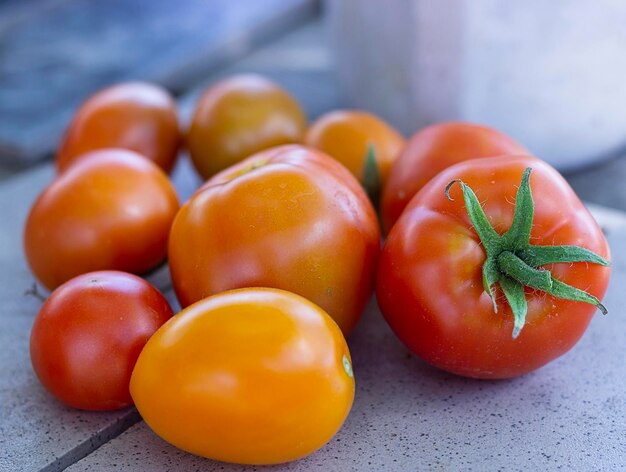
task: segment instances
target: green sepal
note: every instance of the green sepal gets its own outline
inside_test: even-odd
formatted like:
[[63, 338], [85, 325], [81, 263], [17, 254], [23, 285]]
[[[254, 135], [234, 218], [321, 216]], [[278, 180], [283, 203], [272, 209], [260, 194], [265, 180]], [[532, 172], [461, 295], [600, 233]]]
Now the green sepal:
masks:
[[376, 158], [376, 153], [373, 145], [368, 145], [364, 162], [363, 171], [363, 186], [376, 209], [378, 207], [382, 186], [382, 181]]
[[500, 286], [510, 306], [514, 316], [514, 326], [512, 335], [513, 339], [517, 338], [523, 327], [524, 326], [528, 307], [523, 284], [514, 279], [505, 276], [500, 279]]
[[499, 235], [493, 228], [484, 212], [476, 195], [470, 187], [459, 179], [451, 181], [445, 188], [445, 195], [451, 202], [450, 189], [454, 184], [459, 183], [462, 189], [465, 206], [472, 224], [479, 237], [487, 255], [482, 270], [484, 290], [491, 297], [496, 314], [498, 310], [492, 287], [499, 284], [511, 308], [514, 318], [513, 338], [517, 338], [524, 325], [528, 308], [524, 290], [526, 286], [545, 292], [559, 298], [593, 304], [606, 314], [607, 310], [595, 296], [555, 279], [549, 271], [541, 266], [554, 263], [564, 263], [583, 262], [608, 266], [610, 262], [589, 250], [578, 246], [537, 246], [530, 244], [530, 238], [534, 215], [534, 205], [530, 184], [531, 168], [527, 168], [524, 172], [517, 192], [512, 225], [504, 235]]

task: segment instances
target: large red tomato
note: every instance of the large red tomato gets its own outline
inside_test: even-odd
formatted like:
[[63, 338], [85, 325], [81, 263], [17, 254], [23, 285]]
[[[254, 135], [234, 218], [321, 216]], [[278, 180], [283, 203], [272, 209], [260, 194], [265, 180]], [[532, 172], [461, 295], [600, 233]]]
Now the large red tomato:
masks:
[[87, 152], [104, 148], [121, 148], [134, 151], [150, 159], [167, 172], [171, 170], [176, 160], [181, 139], [175, 101], [165, 89], [153, 84], [141, 82], [128, 82], [111, 86], [98, 92], [86, 100], [75, 114], [61, 142], [56, 155], [56, 164], [59, 171], [63, 171], [78, 159], [84, 158]]
[[24, 232], [24, 243], [27, 260], [33, 272], [44, 285], [51, 289], [79, 274], [96, 270], [112, 269], [138, 273], [146, 272], [162, 262], [166, 255], [168, 234], [179, 205], [175, 190], [164, 172], [147, 159], [133, 152], [119, 149], [95, 151], [69, 168], [42, 192], [30, 210]]
[[271, 149], [253, 156], [213, 177], [182, 207], [173, 224], [169, 244], [169, 261], [174, 286], [182, 307], [206, 297], [228, 289], [258, 286], [280, 288], [303, 296], [319, 305], [332, 316], [346, 334], [353, 328], [372, 292], [380, 240], [380, 234], [375, 213], [362, 187], [345, 167], [321, 152], [297, 145], [289, 145]]
[[[520, 375], [538, 368], [569, 350], [583, 334], [597, 306], [604, 310], [599, 301], [606, 291], [610, 272], [608, 267], [609, 249], [602, 231], [563, 178], [551, 167], [538, 159], [522, 156], [504, 156], [466, 161], [446, 169], [427, 184], [413, 199], [389, 234], [380, 259], [377, 284], [377, 299], [383, 314], [399, 338], [417, 355], [433, 365], [460, 375], [482, 378], [506, 378]], [[449, 192], [453, 202], [446, 197], [446, 188], [452, 182]]]
[[249, 288], [225, 292], [202, 300], [188, 307], [161, 328], [149, 341], [140, 355], [132, 375], [130, 388], [135, 403], [144, 420], [161, 437], [184, 450], [213, 459], [246, 464], [273, 464], [298, 459], [323, 446], [338, 431], [350, 410], [354, 395], [354, 382], [349, 351], [341, 332], [334, 321], [316, 305], [293, 293], [268, 288]]
[[139, 277], [122, 272], [102, 271], [84, 274], [72, 279], [56, 289], [43, 304], [34, 322], [30, 340], [31, 361], [36, 374], [46, 389], [62, 402], [72, 407], [89, 410], [110, 410], [132, 405], [129, 387], [132, 370], [143, 347], [156, 330], [172, 316], [172, 310], [163, 295], [149, 283]]
[[388, 233], [412, 197], [432, 178], [441, 171], [454, 164], [470, 159], [508, 154], [527, 154], [526, 149], [511, 138], [499, 131], [488, 127], [467, 123], [451, 122], [436, 124], [423, 129], [411, 137], [406, 146], [392, 165], [388, 178], [384, 185], [381, 201], [381, 216], [384, 232]]

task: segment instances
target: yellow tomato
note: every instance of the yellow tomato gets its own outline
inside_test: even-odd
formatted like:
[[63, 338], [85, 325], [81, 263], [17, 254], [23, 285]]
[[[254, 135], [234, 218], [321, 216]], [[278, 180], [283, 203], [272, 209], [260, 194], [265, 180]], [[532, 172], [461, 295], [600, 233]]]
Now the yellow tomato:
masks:
[[163, 439], [182, 449], [211, 459], [244, 464], [271, 464], [295, 460], [311, 453], [326, 444], [339, 429], [350, 411], [354, 394], [354, 384], [348, 347], [336, 323], [318, 306], [299, 296], [282, 290], [263, 288], [250, 288], [230, 291], [204, 299], [188, 307], [160, 328], [148, 342], [140, 355], [132, 375], [130, 387], [132, 397], [145, 422]]

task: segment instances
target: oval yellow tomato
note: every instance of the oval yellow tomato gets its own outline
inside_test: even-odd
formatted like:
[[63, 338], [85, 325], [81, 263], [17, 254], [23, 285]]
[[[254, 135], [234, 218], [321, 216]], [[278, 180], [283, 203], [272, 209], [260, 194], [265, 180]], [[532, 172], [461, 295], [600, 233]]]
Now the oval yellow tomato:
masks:
[[132, 397], [145, 422], [163, 439], [186, 451], [216, 460], [246, 464], [270, 464], [295, 460], [311, 453], [326, 444], [339, 429], [350, 411], [354, 394], [354, 381], [348, 347], [336, 323], [319, 307], [297, 295], [277, 289], [252, 288], [235, 290], [204, 299], [188, 307], [160, 328], [148, 342], [139, 357], [132, 375], [130, 387]]

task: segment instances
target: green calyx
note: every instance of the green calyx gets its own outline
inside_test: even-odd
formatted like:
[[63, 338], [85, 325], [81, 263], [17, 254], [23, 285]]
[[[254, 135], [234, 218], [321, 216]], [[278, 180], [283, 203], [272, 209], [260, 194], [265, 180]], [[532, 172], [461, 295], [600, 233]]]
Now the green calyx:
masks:
[[594, 304], [604, 315], [608, 312], [595, 296], [555, 279], [549, 271], [541, 267], [546, 264], [557, 263], [585, 262], [608, 266], [609, 262], [593, 252], [579, 246], [539, 246], [530, 244], [530, 236], [534, 213], [534, 205], [530, 185], [531, 167], [524, 171], [516, 198], [513, 222], [509, 230], [504, 235], [499, 235], [490, 224], [473, 190], [460, 180], [454, 180], [447, 185], [445, 192], [447, 198], [453, 201], [449, 193], [452, 186], [457, 183], [461, 185], [466, 208], [471, 221], [482, 243], [487, 255], [482, 271], [484, 288], [492, 300], [496, 314], [497, 306], [492, 287], [498, 283], [512, 310], [514, 317], [514, 327], [512, 335], [514, 339], [518, 336], [524, 325], [527, 312], [527, 304], [524, 287], [531, 287], [545, 292], [559, 298]]
[[382, 186], [381, 177], [376, 158], [376, 154], [374, 146], [370, 144], [367, 149], [367, 153], [365, 157], [363, 171], [363, 186], [375, 207], [377, 207], [379, 200]]

